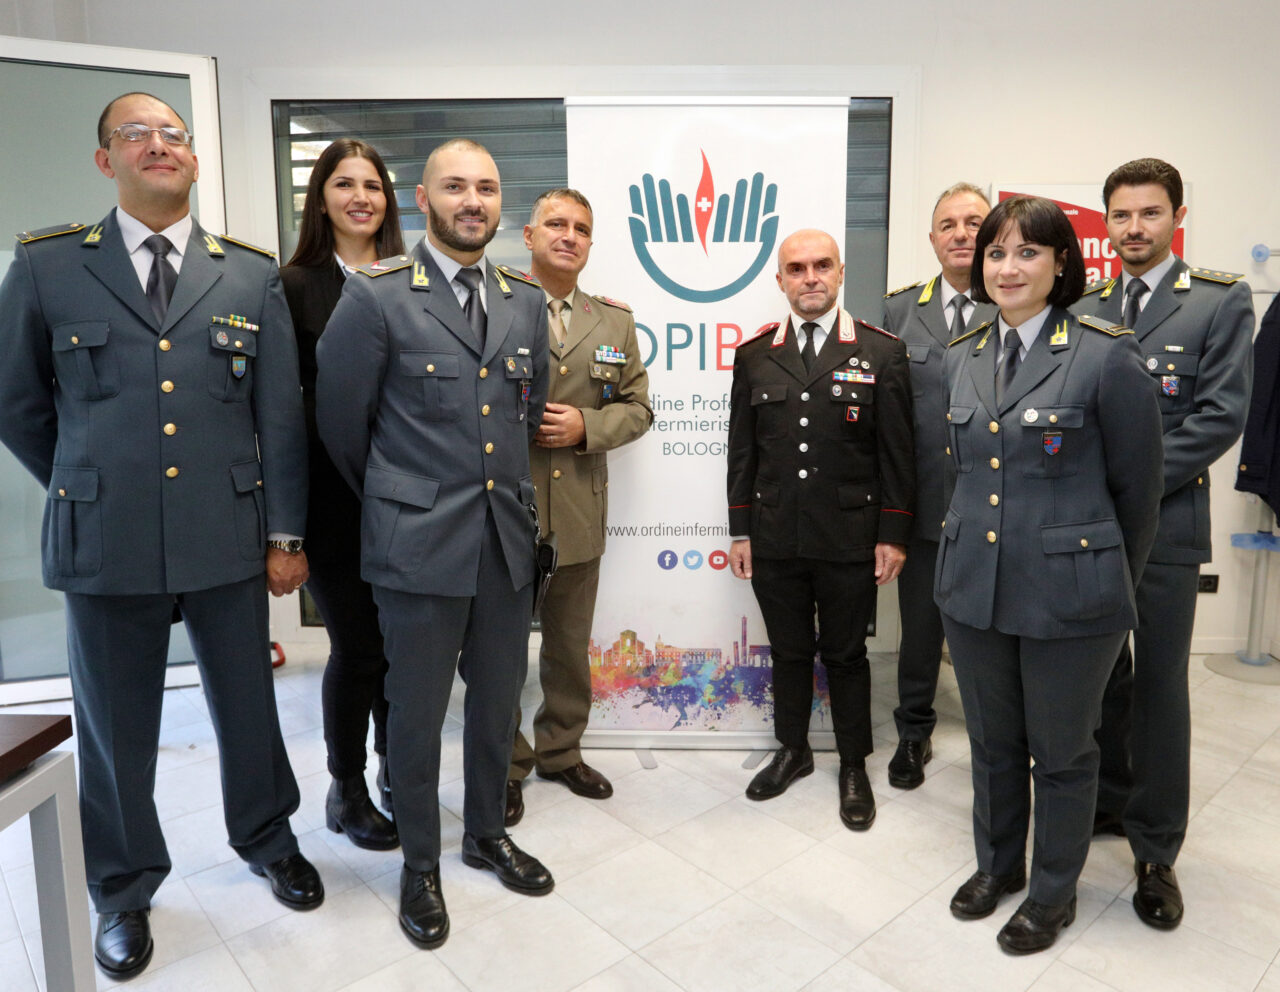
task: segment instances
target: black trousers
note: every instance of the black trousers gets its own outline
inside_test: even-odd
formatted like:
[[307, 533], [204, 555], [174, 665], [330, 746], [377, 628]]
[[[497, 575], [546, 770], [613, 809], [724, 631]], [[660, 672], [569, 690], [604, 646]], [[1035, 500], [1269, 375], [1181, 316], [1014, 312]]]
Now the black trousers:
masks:
[[894, 717], [899, 739], [921, 741], [929, 740], [938, 719], [933, 704], [936, 692], [944, 633], [940, 611], [933, 598], [934, 574], [939, 545], [937, 541], [913, 540], [908, 546], [907, 557], [897, 581], [901, 634], [898, 662], [899, 705], [895, 708]]
[[300, 796], [281, 737], [268, 650], [267, 594], [263, 575], [239, 582], [191, 593], [117, 596], [66, 593], [68, 646], [77, 731], [82, 821], [88, 888], [98, 913], [145, 909], [171, 867], [153, 796], [168, 645], [175, 601], [188, 628], [218, 744], [225, 819], [230, 845], [246, 861], [270, 864], [299, 850], [288, 819], [298, 806]]
[[752, 586], [760, 607], [771, 646], [775, 734], [781, 745], [799, 748], [806, 744], [812, 709], [815, 653], [819, 653], [827, 674], [834, 732], [841, 763], [860, 762], [873, 751], [870, 712], [870, 674], [865, 643], [866, 632], [875, 608], [874, 562], [840, 562], [801, 558], [777, 559], [754, 557]]
[[366, 765], [366, 744], [370, 715], [373, 720], [376, 752], [385, 756], [387, 708], [384, 686], [387, 664], [372, 587], [360, 578], [358, 556], [349, 561], [323, 559], [311, 562], [307, 587], [323, 619], [330, 641], [330, 653], [323, 676], [321, 701], [329, 772], [339, 780], [361, 775]]
[[456, 670], [466, 683], [464, 710], [464, 829], [473, 836], [493, 838], [504, 835], [505, 790], [519, 697], [527, 672], [527, 657], [534, 588], [533, 582], [514, 590], [496, 526], [489, 515], [483, 533], [476, 596], [461, 597], [430, 596], [373, 586], [389, 662], [386, 684], [388, 704], [388, 764], [395, 801], [397, 827], [406, 864], [415, 871], [428, 871], [439, 862], [440, 828], [438, 793], [441, 731]]

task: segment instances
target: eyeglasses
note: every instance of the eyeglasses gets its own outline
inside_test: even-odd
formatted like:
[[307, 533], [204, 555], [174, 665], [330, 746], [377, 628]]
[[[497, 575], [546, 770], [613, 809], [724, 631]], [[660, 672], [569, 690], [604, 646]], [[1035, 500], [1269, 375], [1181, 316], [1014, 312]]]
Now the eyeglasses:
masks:
[[112, 137], [118, 134], [124, 141], [133, 142], [140, 142], [149, 140], [152, 133], [158, 133], [165, 144], [179, 146], [189, 146], [194, 138], [192, 132], [178, 127], [168, 126], [157, 128], [151, 128], [145, 125], [136, 123], [126, 123], [117, 127], [109, 133], [103, 147], [107, 147]]

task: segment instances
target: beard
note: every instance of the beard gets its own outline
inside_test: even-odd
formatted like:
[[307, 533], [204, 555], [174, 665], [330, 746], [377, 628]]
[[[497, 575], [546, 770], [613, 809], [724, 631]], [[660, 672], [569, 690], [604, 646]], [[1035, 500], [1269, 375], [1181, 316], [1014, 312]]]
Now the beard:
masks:
[[458, 215], [483, 217], [486, 221], [484, 230], [474, 235], [465, 235], [451, 226], [450, 220], [437, 213], [428, 198], [428, 220], [432, 234], [442, 244], [457, 251], [471, 252], [483, 249], [495, 236], [497, 228], [497, 220], [490, 221], [486, 216], [484, 211], [475, 211]]

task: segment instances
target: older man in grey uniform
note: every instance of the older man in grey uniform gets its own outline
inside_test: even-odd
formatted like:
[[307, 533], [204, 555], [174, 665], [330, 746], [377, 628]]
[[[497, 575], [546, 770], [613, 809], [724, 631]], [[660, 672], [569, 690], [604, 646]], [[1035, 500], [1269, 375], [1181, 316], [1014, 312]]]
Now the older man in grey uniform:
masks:
[[1114, 170], [1103, 185], [1107, 230], [1123, 265], [1122, 277], [1093, 284], [1073, 309], [1132, 327], [1149, 373], [1158, 384], [1164, 442], [1163, 489], [1156, 539], [1137, 591], [1138, 619], [1132, 654], [1126, 641], [1108, 685], [1098, 739], [1102, 754], [1095, 830], [1127, 834], [1134, 854], [1137, 885], [1132, 904], [1139, 918], [1155, 928], [1170, 929], [1182, 922], [1183, 903], [1173, 866], [1185, 836], [1189, 809], [1190, 717], [1188, 670], [1200, 565], [1210, 560], [1209, 467], [1234, 444], [1244, 427], [1250, 392], [1254, 315], [1249, 288], [1238, 274], [1192, 268], [1171, 252], [1172, 237], [1186, 215], [1180, 173], [1164, 161], [1148, 158], [1131, 161]]
[[[99, 920], [94, 955], [105, 973], [120, 980], [143, 971], [152, 956], [149, 902], [171, 867], [152, 796], [170, 625], [176, 609], [187, 623], [219, 744], [226, 823], [231, 845], [256, 874], [269, 876], [275, 897], [294, 908], [311, 908], [324, 898], [320, 878], [299, 851], [287, 820], [298, 805], [298, 791], [280, 735], [268, 653], [266, 586], [277, 596], [294, 590], [305, 578], [306, 447], [294, 338], [271, 253], [206, 233], [189, 216], [189, 191], [199, 172], [187, 126], [171, 108], [148, 94], [130, 93], [110, 102], [100, 120], [96, 164], [117, 186], [119, 206], [91, 229], [75, 224], [24, 235], [0, 291], [0, 439], [48, 491], [43, 538], [44, 584], [66, 592], [69, 662], [76, 710], [87, 874]], [[270, 534], [289, 547], [266, 549]]]
[[893, 713], [900, 743], [888, 766], [889, 785], [904, 789], [917, 788], [924, 780], [923, 766], [932, 758], [930, 738], [938, 718], [933, 708], [944, 637], [941, 616], [933, 597], [933, 580], [944, 511], [944, 478], [948, 469], [943, 364], [948, 342], [995, 315], [994, 305], [976, 303], [969, 296], [974, 239], [991, 206], [980, 188], [962, 181], [941, 192], [933, 210], [929, 239], [942, 270], [925, 284], [917, 283], [886, 294], [884, 328], [898, 335], [907, 346], [913, 401], [917, 490], [912, 534], [897, 590], [902, 631], [898, 662], [899, 703]]
[[541, 421], [548, 384], [547, 323], [543, 292], [516, 272], [486, 263], [483, 251], [498, 229], [502, 198], [497, 166], [486, 150], [470, 140], [454, 139], [432, 151], [417, 190], [417, 205], [428, 217], [428, 236], [409, 253], [361, 267], [349, 281], [318, 345], [317, 421], [322, 438], [341, 474], [362, 497], [361, 576], [373, 586], [387, 650], [388, 762], [405, 862], [401, 877], [400, 925], [416, 945], [434, 949], [448, 937], [449, 920], [440, 886], [440, 825], [437, 793], [442, 725], [455, 671], [466, 681], [464, 744], [465, 796], [462, 858], [467, 865], [491, 870], [513, 891], [536, 896], [550, 892], [554, 880], [543, 865], [517, 848], [504, 831], [505, 788], [519, 694], [525, 678], [534, 584], [536, 525], [528, 449]]

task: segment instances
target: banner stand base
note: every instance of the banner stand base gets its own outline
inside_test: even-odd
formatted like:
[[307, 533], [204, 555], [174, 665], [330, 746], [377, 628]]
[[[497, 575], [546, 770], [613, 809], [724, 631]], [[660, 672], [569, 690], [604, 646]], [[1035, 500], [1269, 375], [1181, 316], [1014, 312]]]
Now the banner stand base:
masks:
[[[602, 748], [633, 749], [639, 755], [644, 750], [738, 750], [771, 753], [778, 745], [771, 731], [654, 731], [598, 730], [589, 729], [583, 734], [581, 745], [583, 749]], [[813, 751], [832, 751], [836, 749], [834, 733], [830, 731], [810, 731], [809, 741]]]

